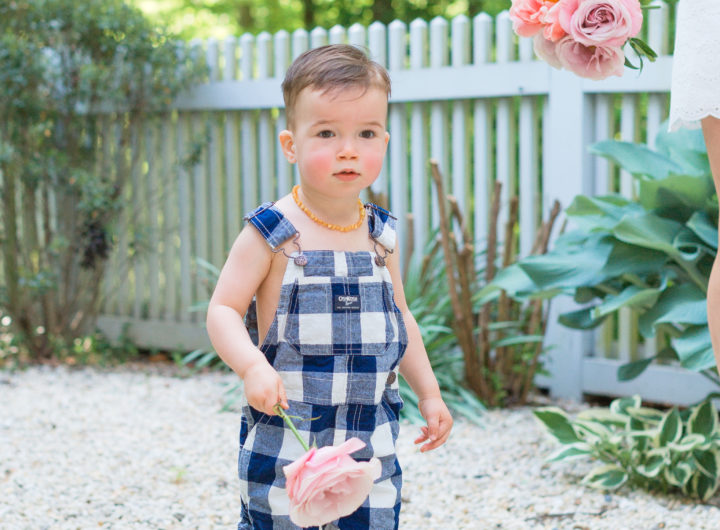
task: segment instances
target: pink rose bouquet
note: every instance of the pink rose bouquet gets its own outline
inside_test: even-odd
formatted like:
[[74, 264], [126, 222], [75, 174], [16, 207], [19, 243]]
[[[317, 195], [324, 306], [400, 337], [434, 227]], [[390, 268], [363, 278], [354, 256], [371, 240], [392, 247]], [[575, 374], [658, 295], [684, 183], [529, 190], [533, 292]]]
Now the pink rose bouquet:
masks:
[[643, 20], [642, 10], [649, 8], [652, 0], [512, 0], [510, 15], [515, 33], [524, 37], [532, 37], [536, 54], [553, 67], [567, 69], [582, 77], [598, 80], [614, 75], [622, 76], [624, 66], [635, 68], [626, 57], [623, 48], [628, 43], [640, 59], [641, 67], [643, 56], [653, 61], [657, 56], [649, 46], [636, 37], [641, 29]]
[[307, 452], [301, 457], [283, 468], [286, 478], [286, 489], [290, 502], [290, 510], [289, 514], [291, 521], [301, 527], [320, 526], [352, 513], [359, 508], [368, 496], [376, 479], [381, 476], [381, 463], [376, 457], [367, 462], [358, 462], [348, 455], [366, 446], [359, 438], [351, 438], [338, 446], [330, 446], [319, 448], [307, 446], [290, 419], [280, 407], [276, 405], [275, 409], [288, 425]]

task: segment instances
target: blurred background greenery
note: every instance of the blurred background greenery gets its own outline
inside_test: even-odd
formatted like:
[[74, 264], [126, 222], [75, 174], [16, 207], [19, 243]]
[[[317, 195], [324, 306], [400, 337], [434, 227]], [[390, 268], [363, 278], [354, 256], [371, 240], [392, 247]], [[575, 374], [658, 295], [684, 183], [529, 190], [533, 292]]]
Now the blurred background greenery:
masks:
[[472, 17], [481, 12], [485, 12], [494, 15], [510, 7], [511, 0], [443, 0], [430, 2], [426, 0], [198, 0], [128, 0], [130, 4], [137, 6], [152, 20], [163, 23], [186, 39], [215, 37], [219, 39], [248, 32], [255, 34], [265, 31], [272, 33], [282, 30], [291, 32], [299, 28], [310, 29], [318, 26], [329, 28], [337, 24], [347, 27], [355, 23], [366, 25], [376, 21], [387, 24], [396, 19], [408, 23], [417, 18], [429, 20], [437, 16], [449, 18], [462, 14]]

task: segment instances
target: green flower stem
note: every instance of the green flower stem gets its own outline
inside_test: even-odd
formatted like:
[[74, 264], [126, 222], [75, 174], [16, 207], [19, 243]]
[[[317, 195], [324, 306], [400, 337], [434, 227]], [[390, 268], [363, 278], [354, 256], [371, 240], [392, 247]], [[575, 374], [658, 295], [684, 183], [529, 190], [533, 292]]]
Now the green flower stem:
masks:
[[301, 436], [297, 430], [294, 424], [290, 418], [279, 404], [274, 405], [274, 409], [277, 413], [285, 422], [291, 430], [297, 439], [305, 450], [305, 451], [309, 451], [311, 449]]

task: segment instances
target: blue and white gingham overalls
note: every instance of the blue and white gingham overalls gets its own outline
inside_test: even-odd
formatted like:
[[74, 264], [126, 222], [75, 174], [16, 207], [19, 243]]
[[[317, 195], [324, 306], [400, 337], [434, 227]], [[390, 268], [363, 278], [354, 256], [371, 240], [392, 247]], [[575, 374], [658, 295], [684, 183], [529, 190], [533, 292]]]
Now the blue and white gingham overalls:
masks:
[[[341, 529], [369, 529], [386, 530], [398, 527], [401, 498], [401, 470], [395, 452], [395, 444], [399, 430], [398, 417], [402, 402], [399, 394], [397, 376], [398, 365], [407, 345], [407, 335], [401, 314], [394, 302], [391, 278], [383, 259], [395, 246], [394, 218], [386, 211], [374, 205], [367, 205], [369, 233], [377, 252], [363, 251], [347, 252], [324, 250], [302, 251], [297, 241], [297, 230], [272, 203], [265, 203], [244, 218], [259, 230], [274, 252], [283, 251], [289, 258], [283, 281], [276, 315], [260, 348], [283, 380], [290, 408], [288, 412], [309, 444], [320, 447], [339, 444], [352, 437], [359, 437], [367, 446], [351, 456], [357, 460], [368, 460], [374, 456], [382, 462], [382, 473], [364, 504], [354, 513], [332, 523]], [[238, 529], [297, 529], [288, 517], [289, 509], [282, 467], [304, 454], [304, 450], [280, 417], [263, 414], [244, 403], [240, 435], [239, 474], [241, 487], [242, 513]]]

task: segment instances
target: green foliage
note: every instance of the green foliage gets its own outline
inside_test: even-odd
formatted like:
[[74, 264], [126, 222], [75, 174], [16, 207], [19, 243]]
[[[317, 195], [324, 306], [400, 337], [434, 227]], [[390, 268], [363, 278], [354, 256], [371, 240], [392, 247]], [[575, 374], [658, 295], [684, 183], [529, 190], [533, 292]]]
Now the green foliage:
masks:
[[[699, 130], [658, 134], [656, 152], [646, 146], [614, 141], [602, 142], [593, 146], [592, 151], [611, 160], [631, 173], [637, 180], [637, 201], [614, 195], [599, 197], [577, 196], [566, 212], [575, 229], [558, 237], [553, 250], [544, 256], [531, 256], [503, 270], [491, 285], [477, 295], [481, 298], [497, 297], [500, 288], [521, 299], [569, 294], [584, 308], [560, 316], [560, 321], [566, 326], [579, 329], [593, 328], [622, 308], [629, 308], [639, 315], [639, 332], [645, 338], [653, 337], [660, 330], [670, 338], [670, 345], [662, 354], [663, 360], [674, 359], [688, 369], [705, 372], [710, 376], [714, 361], [708, 328], [705, 300], [708, 280], [717, 249], [718, 234], [717, 227], [718, 208], [703, 140]], [[621, 367], [619, 377], [629, 379], [637, 376], [650, 364], [646, 359]]]
[[230, 0], [216, 0], [212, 2], [197, 2], [193, 0], [131, 0], [133, 4], [158, 21], [166, 22], [186, 39], [214, 37], [221, 38], [230, 35], [239, 35], [246, 32], [256, 33], [267, 31], [273, 33], [283, 29], [289, 32], [302, 28], [310, 30], [318, 26], [328, 28], [337, 24], [348, 27], [356, 22], [366, 26], [377, 20], [386, 24], [397, 19], [408, 23], [417, 18], [429, 20], [436, 16], [451, 17], [461, 14], [471, 17], [483, 11], [494, 15], [511, 6], [510, 0], [444, 0], [433, 2], [418, 0], [403, 1], [379, 0]]
[[0, 4], [0, 116], [0, 173], [2, 177], [1, 225], [3, 278], [1, 307], [11, 318], [15, 334], [34, 358], [50, 357], [72, 348], [75, 338], [91, 335], [102, 298], [101, 289], [105, 263], [114, 245], [114, 222], [126, 206], [125, 184], [141, 160], [131, 154], [130, 144], [141, 125], [168, 106], [180, 91], [202, 76], [204, 68], [190, 58], [167, 32], [154, 26], [137, 10], [118, 0], [91, 0], [80, 3], [69, 0], [23, 0]]
[[582, 482], [592, 487], [604, 490], [614, 490], [625, 484], [650, 490], [675, 491], [706, 501], [714, 494], [720, 484], [720, 430], [717, 412], [710, 401], [706, 400], [687, 411], [679, 412], [675, 407], [665, 412], [642, 406], [640, 396], [617, 399], [607, 408], [593, 408], [582, 412], [570, 419], [560, 408], [550, 407], [535, 410], [534, 414], [562, 446], [547, 459], [553, 461], [588, 458], [601, 463], [587, 474]]

